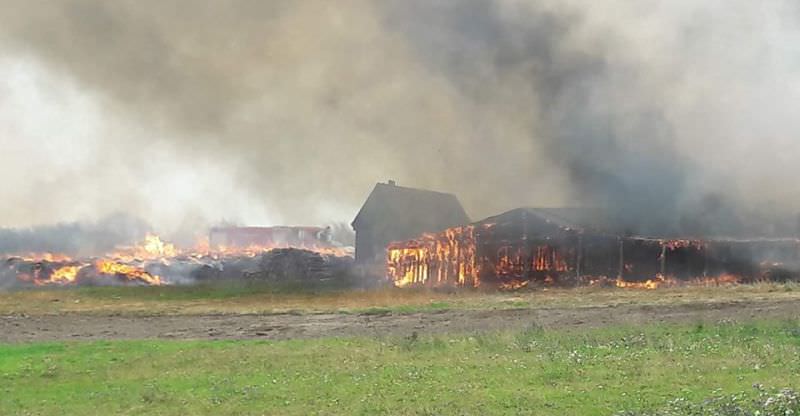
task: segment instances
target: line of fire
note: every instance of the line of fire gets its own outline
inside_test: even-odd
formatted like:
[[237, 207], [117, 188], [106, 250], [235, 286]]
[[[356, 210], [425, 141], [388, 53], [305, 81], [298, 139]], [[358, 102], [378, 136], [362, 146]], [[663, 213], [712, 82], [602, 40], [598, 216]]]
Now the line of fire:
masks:
[[208, 239], [201, 239], [195, 246], [182, 249], [163, 241], [157, 235], [147, 234], [142, 241], [131, 246], [117, 247], [114, 251], [95, 256], [73, 257], [67, 254], [33, 253], [8, 256], [0, 265], [0, 284], [5, 276], [13, 276], [17, 285], [25, 286], [66, 285], [147, 285], [184, 284], [216, 280], [230, 280], [248, 278], [279, 278], [290, 274], [299, 279], [326, 278], [331, 273], [350, 264], [352, 249], [333, 240], [331, 227], [288, 226], [257, 227], [226, 226], [210, 228]]
[[687, 284], [747, 283], [760, 280], [781, 281], [796, 279], [800, 255], [800, 239], [706, 239], [700, 240], [652, 238], [614, 235], [571, 224], [558, 215], [571, 209], [520, 208], [468, 225], [449, 228], [440, 232], [424, 234], [416, 238], [388, 244], [386, 252], [386, 272], [388, 279], [398, 286], [462, 286], [475, 287], [487, 285], [509, 288], [516, 288], [530, 284], [557, 285], [615, 285], [621, 287], [655, 288], [661, 286]]
[[336, 276], [360, 276], [369, 284], [391, 283], [397, 286], [448, 286], [517, 288], [529, 285], [594, 285], [645, 288], [674, 285], [735, 283], [798, 280], [800, 276], [800, 240], [793, 238], [749, 239], [646, 237], [620, 231], [625, 228], [587, 208], [519, 208], [473, 223], [454, 194], [400, 186], [391, 181], [377, 184], [352, 222], [355, 239], [335, 237], [332, 227], [286, 226], [256, 227], [227, 226], [210, 228], [208, 238], [191, 247], [179, 248], [150, 233], [133, 246], [118, 246], [105, 254], [74, 257], [69, 253], [13, 254], [0, 263], [0, 283], [11, 280], [20, 285], [125, 284], [187, 284], [205, 281], [245, 279], [256, 280], [329, 280]]

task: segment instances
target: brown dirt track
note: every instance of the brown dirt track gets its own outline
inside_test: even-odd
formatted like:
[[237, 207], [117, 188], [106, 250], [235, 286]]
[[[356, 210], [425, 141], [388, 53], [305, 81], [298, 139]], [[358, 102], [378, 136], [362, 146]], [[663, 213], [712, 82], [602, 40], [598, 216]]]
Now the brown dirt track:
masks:
[[431, 334], [446, 332], [457, 333], [511, 329], [522, 329], [536, 324], [545, 328], [576, 329], [613, 325], [636, 325], [649, 323], [743, 321], [759, 319], [800, 319], [800, 301], [794, 299], [752, 300], [689, 303], [678, 305], [617, 305], [582, 307], [552, 307], [517, 309], [473, 310], [451, 310], [410, 313], [365, 313], [355, 314], [333, 313], [305, 314], [220, 314], [140, 316], [129, 314], [106, 315], [71, 313], [56, 315], [36, 315], [10, 314], [0, 317], [0, 342], [133, 339], [276, 339], [313, 338], [337, 336], [404, 336], [412, 333]]

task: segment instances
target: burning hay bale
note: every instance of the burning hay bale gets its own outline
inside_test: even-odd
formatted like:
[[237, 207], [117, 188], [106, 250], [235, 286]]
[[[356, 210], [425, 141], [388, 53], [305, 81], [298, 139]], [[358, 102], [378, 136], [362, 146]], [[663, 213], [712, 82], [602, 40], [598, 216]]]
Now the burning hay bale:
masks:
[[218, 257], [210, 255], [194, 257], [181, 257], [152, 260], [117, 260], [103, 259], [52, 261], [14, 257], [7, 259], [0, 264], [0, 287], [18, 287], [84, 285], [98, 286], [117, 285], [144, 285], [187, 284], [203, 282], [247, 280], [286, 282], [323, 281], [343, 275], [350, 269], [352, 257], [340, 257], [301, 249], [287, 248], [268, 250], [257, 256], [243, 255]]
[[164, 283], [158, 275], [152, 274], [140, 267], [108, 260], [100, 260], [90, 263], [85, 263], [74, 261], [57, 262], [28, 260], [19, 258], [11, 258], [6, 261], [0, 273], [5, 286], [25, 286], [70, 285], [74, 284], [89, 285], [120, 285], [124, 284], [141, 285], [160, 285]]
[[340, 274], [349, 269], [351, 259], [348, 248], [329, 243], [302, 249], [266, 246], [224, 247], [214, 250], [207, 247], [182, 250], [161, 240], [157, 235], [148, 234], [142, 243], [132, 246], [125, 246], [99, 257], [81, 258], [74, 259], [65, 254], [30, 254], [8, 257], [0, 266], [0, 288], [10, 287], [83, 285], [139, 285], [188, 284], [200, 282], [240, 280], [248, 278], [276, 281], [296, 281], [325, 280]]

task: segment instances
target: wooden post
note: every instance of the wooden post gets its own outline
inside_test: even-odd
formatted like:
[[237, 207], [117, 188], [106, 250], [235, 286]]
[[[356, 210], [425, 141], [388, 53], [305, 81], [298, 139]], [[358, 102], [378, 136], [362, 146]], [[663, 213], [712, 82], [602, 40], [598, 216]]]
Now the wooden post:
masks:
[[578, 235], [578, 240], [576, 266], [576, 276], [580, 284], [581, 280], [582, 274], [582, 269], [581, 264], [582, 266], [583, 250], [583, 240], [582, 235]]
[[619, 238], [619, 268], [618, 277], [621, 281], [622, 280], [624, 276], [624, 240], [621, 238]]
[[521, 216], [523, 225], [522, 240], [522, 247], [523, 275], [525, 279], [531, 279], [533, 275], [534, 271], [533, 263], [535, 259], [535, 257], [532, 252], [532, 248], [528, 238], [528, 222], [527, 211], [523, 209]]
[[528, 234], [527, 210], [522, 210], [521, 217], [523, 225], [523, 233], [522, 238], [523, 240], [527, 240]]

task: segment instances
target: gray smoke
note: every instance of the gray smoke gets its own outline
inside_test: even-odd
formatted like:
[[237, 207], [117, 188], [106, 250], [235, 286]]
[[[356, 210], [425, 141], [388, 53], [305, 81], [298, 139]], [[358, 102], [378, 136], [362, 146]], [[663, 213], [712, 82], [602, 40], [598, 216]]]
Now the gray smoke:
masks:
[[39, 253], [56, 253], [79, 257], [105, 254], [120, 246], [130, 246], [142, 240], [151, 227], [141, 220], [121, 213], [117, 213], [94, 223], [64, 223], [23, 228], [0, 228], [0, 255], [4, 254], [23, 255]]
[[456, 0], [235, 1], [231, 2], [67, 0], [50, 4], [9, 0], [0, 15], [0, 61], [8, 63], [3, 87], [12, 98], [0, 103], [4, 113], [1, 140], [10, 140], [11, 153], [0, 155], [6, 179], [27, 173], [0, 192], [12, 205], [4, 208], [6, 226], [96, 217], [123, 208], [170, 232], [183, 232], [224, 217], [251, 223], [321, 223], [352, 218], [374, 182], [392, 177], [404, 185], [434, 188], [457, 193], [474, 219], [519, 206], [587, 205], [605, 208], [633, 232], [691, 234], [776, 234], [800, 208], [800, 186], [796, 185], [799, 123], [792, 110], [800, 97], [800, 29], [797, 6], [792, 1], [611, 1], [598, 5], [580, 1]]

